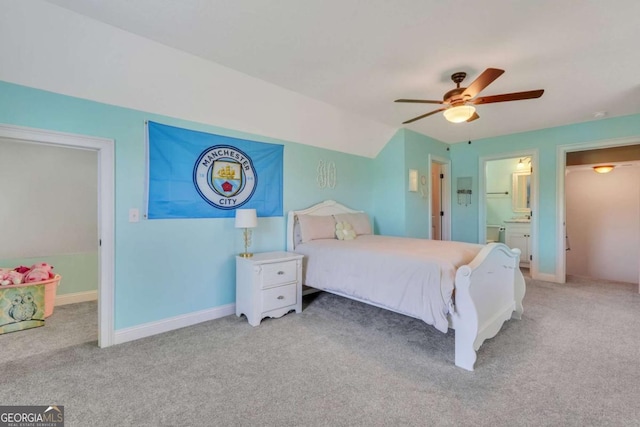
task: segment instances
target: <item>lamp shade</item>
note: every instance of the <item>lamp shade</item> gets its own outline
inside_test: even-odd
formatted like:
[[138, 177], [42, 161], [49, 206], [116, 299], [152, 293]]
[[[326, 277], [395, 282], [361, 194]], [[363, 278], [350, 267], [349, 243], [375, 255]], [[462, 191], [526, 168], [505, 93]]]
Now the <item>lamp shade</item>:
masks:
[[257, 215], [255, 209], [237, 209], [235, 216], [235, 228], [253, 228], [257, 227]]
[[468, 105], [459, 105], [448, 108], [442, 113], [448, 121], [455, 123], [460, 123], [465, 121], [472, 117], [475, 112], [475, 107]]

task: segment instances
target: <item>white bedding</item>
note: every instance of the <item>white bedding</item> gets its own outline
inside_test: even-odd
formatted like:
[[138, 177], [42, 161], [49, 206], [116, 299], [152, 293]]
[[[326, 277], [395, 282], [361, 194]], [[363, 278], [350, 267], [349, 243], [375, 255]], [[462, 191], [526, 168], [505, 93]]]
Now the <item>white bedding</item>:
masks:
[[446, 334], [448, 327], [447, 315], [452, 298], [456, 271], [460, 266], [470, 263], [480, 251], [484, 245], [447, 241], [440, 241], [373, 235], [362, 235], [353, 240], [319, 239], [300, 244], [295, 247], [295, 252], [305, 255], [304, 284], [318, 289], [342, 293], [420, 319]]

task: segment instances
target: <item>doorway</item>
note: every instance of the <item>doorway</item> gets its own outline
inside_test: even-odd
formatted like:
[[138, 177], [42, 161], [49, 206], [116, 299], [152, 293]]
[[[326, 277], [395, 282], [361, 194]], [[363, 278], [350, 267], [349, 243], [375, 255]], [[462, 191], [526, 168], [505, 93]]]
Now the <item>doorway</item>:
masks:
[[114, 258], [114, 140], [100, 138], [8, 125], [0, 125], [0, 137], [16, 142], [43, 144], [62, 147], [86, 149], [96, 151], [98, 159], [98, 214], [97, 223], [99, 243], [98, 312], [98, 345], [103, 348], [114, 344], [114, 286], [113, 282]]
[[432, 225], [431, 238], [434, 240], [442, 240], [442, 221], [441, 219], [444, 213], [442, 209], [441, 203], [443, 191], [443, 186], [442, 182], [444, 178], [444, 175], [441, 171], [440, 163], [432, 162], [431, 167], [431, 181], [432, 185], [431, 190], [431, 221]]
[[[562, 219], [557, 222], [556, 237], [556, 274], [555, 281], [559, 283], [566, 283], [568, 250], [576, 251], [577, 247], [573, 244], [580, 244], [574, 231], [581, 226], [575, 214], [571, 214], [573, 219], [573, 224], [568, 222], [569, 209], [573, 209], [567, 203], [575, 203], [568, 199], [567, 191], [575, 187], [569, 179], [573, 180], [578, 176], [579, 170], [567, 168], [568, 156], [577, 152], [585, 152], [590, 154], [600, 150], [637, 145], [640, 143], [640, 136], [560, 146], [557, 149], [557, 192], [558, 196], [557, 213], [557, 218]], [[606, 191], [608, 197], [625, 187], [623, 182]], [[607, 232], [595, 247], [601, 248], [610, 236]], [[589, 231], [606, 233], [606, 229], [602, 227], [596, 228], [589, 226]], [[637, 236], [635, 240], [630, 241], [631, 248], [638, 248], [640, 236]], [[597, 185], [601, 185], [603, 180], [599, 180], [597, 183], [587, 184], [591, 190], [595, 190]], [[606, 227], [618, 227], [620, 219], [615, 223], [607, 222]], [[636, 228], [640, 227], [640, 217], [635, 217], [636, 223], [631, 225]], [[598, 208], [609, 207], [600, 200], [597, 202]], [[588, 179], [594, 179], [593, 171], [589, 170]], [[640, 293], [640, 271], [637, 271], [639, 284], [638, 289]], [[628, 198], [624, 195], [620, 200], [626, 202]], [[640, 264], [640, 260], [634, 258], [633, 263]], [[627, 187], [637, 191], [637, 186]], [[575, 176], [567, 178], [567, 174]], [[588, 212], [594, 215], [598, 212]], [[593, 210], [593, 203], [589, 210]], [[574, 267], [578, 265], [574, 261]]]
[[535, 212], [537, 204], [537, 190], [535, 170], [537, 150], [527, 152], [506, 153], [496, 156], [481, 158], [479, 168], [479, 208], [478, 241], [483, 244], [491, 242], [499, 242], [520, 250], [520, 268], [529, 268], [529, 273], [535, 278], [537, 274], [536, 260], [537, 246], [537, 222]]
[[591, 165], [568, 166], [565, 178], [566, 224], [568, 246], [565, 253], [567, 275], [638, 284], [640, 265], [640, 186], [640, 161], [616, 163], [614, 169], [607, 173], [596, 173]]
[[450, 160], [430, 155], [429, 156], [428, 162], [429, 166], [429, 178], [421, 177], [421, 190], [424, 198], [429, 192], [429, 210], [431, 227], [430, 228], [430, 238], [434, 240], [451, 240], [451, 200], [450, 193], [451, 189], [450, 170], [451, 167]]

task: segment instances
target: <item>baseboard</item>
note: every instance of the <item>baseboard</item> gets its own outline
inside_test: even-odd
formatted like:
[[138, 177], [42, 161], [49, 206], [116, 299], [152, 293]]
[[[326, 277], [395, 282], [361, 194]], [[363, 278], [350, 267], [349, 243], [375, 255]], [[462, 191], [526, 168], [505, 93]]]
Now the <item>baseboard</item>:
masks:
[[302, 294], [302, 296], [305, 296], [314, 293], [320, 292], [320, 290], [315, 288], [309, 287], [305, 285], [303, 285]]
[[561, 283], [558, 279], [555, 274], [538, 273], [534, 275], [536, 276], [531, 278], [538, 280], [556, 283]]
[[115, 331], [114, 340], [114, 344], [119, 344], [143, 338], [181, 328], [191, 326], [199, 323], [224, 317], [235, 313], [235, 303], [191, 313], [140, 325]]
[[94, 301], [98, 299], [98, 294], [97, 289], [93, 291], [89, 291], [73, 293], [57, 295], [55, 299], [55, 306], [58, 306], [70, 304], [90, 301]]

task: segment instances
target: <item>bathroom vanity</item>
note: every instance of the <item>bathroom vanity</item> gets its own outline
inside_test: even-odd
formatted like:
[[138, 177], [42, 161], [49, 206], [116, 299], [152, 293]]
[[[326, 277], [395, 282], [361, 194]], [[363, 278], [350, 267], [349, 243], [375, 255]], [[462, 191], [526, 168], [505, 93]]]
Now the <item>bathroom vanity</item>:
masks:
[[504, 221], [506, 229], [505, 232], [505, 244], [512, 249], [517, 248], [521, 250], [520, 263], [521, 267], [530, 267], [531, 243], [531, 223], [530, 219], [513, 219]]

